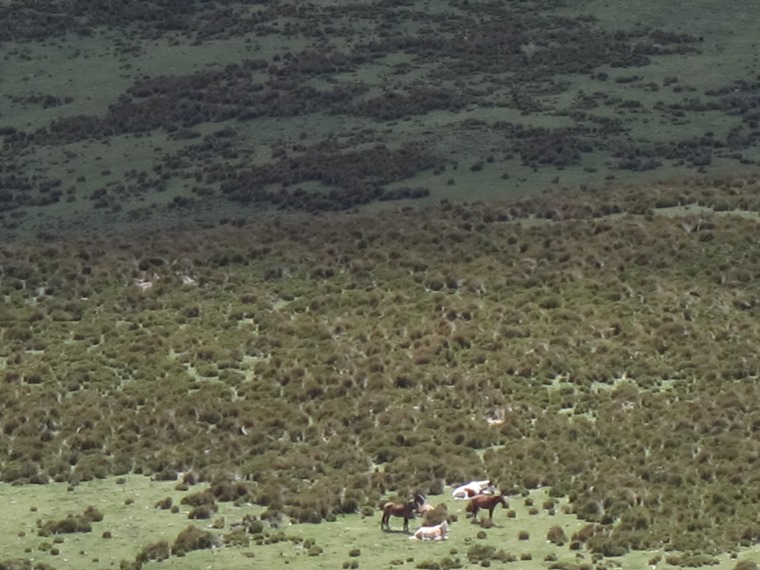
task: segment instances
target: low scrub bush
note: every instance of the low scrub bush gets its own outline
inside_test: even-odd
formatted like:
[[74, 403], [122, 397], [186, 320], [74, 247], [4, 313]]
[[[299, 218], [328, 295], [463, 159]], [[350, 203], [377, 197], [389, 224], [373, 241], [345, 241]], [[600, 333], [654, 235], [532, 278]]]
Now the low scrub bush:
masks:
[[228, 533], [223, 536], [223, 541], [226, 546], [241, 547], [248, 547], [250, 543], [250, 539], [247, 535], [244, 529], [236, 529]]
[[679, 555], [673, 555], [667, 556], [665, 560], [667, 564], [680, 567], [689, 568], [698, 568], [704, 566], [716, 565], [720, 563], [719, 559], [713, 556], [706, 554], [683, 554]]
[[552, 543], [558, 546], [562, 546], [567, 540], [567, 536], [564, 530], [560, 526], [556, 525], [550, 528], [547, 533], [547, 540]]
[[477, 544], [469, 548], [467, 552], [467, 558], [470, 563], [477, 564], [487, 560], [491, 560], [494, 556], [496, 552], [496, 548], [490, 545]]
[[160, 562], [169, 558], [171, 554], [171, 549], [169, 544], [166, 540], [161, 540], [145, 547], [140, 551], [136, 557], [136, 562], [143, 564], [152, 561]]
[[213, 533], [203, 530], [191, 525], [179, 533], [174, 542], [171, 550], [172, 554], [179, 556], [183, 556], [187, 553], [196, 550], [208, 549], [219, 546], [219, 540]]
[[95, 506], [88, 506], [86, 510], [80, 515], [69, 515], [63, 519], [46, 521], [38, 523], [39, 528], [38, 535], [46, 537], [57, 534], [88, 532], [92, 531], [92, 522], [99, 522], [103, 520], [103, 515]]

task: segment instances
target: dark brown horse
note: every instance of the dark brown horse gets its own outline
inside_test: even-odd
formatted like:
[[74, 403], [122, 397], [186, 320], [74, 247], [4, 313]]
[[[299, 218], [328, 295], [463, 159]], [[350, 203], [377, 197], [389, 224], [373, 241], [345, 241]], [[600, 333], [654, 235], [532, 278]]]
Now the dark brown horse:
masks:
[[498, 495], [480, 495], [472, 498], [466, 508], [467, 512], [472, 513], [473, 520], [477, 520], [477, 515], [480, 509], [488, 509], [490, 518], [493, 518], [493, 511], [498, 504], [502, 504], [506, 508], [510, 508], [506, 497], [502, 494]]
[[408, 532], [409, 528], [409, 520], [412, 519], [426, 501], [424, 495], [417, 493], [414, 498], [404, 503], [388, 502], [383, 505], [383, 513], [381, 523], [381, 529], [390, 531], [390, 527], [389, 523], [391, 516], [403, 517], [404, 521], [403, 528], [404, 532]]

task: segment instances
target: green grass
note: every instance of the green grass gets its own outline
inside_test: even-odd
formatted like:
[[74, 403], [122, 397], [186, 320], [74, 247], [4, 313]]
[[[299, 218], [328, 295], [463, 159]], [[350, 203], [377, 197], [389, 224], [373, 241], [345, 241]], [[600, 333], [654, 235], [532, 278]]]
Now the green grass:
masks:
[[[493, 568], [547, 569], [547, 557], [569, 564], [591, 564], [592, 555], [585, 550], [571, 550], [568, 543], [560, 547], [545, 540], [550, 527], [560, 526], [569, 538], [586, 523], [562, 511], [567, 502], [558, 499], [555, 514], [550, 514], [541, 506], [548, 497], [546, 489], [535, 490], [526, 497], [517, 495], [510, 498], [510, 507], [517, 515], [509, 519], [501, 506], [494, 512], [494, 527], [484, 530], [465, 517], [464, 502], [450, 499], [451, 488], [447, 487], [443, 495], [427, 497], [433, 505], [444, 503], [458, 520], [450, 525], [450, 538], [444, 542], [420, 542], [411, 540], [401, 531], [400, 519], [391, 519], [393, 532], [382, 532], [379, 527], [380, 512], [376, 510], [374, 516], [340, 515], [336, 521], [317, 524], [284, 524], [279, 531], [267, 528], [265, 536], [283, 535], [284, 539], [273, 544], [222, 547], [211, 550], [193, 551], [184, 556], [173, 556], [164, 561], [144, 564], [145, 569], [179, 568], [197, 570], [210, 567], [234, 570], [253, 567], [272, 568], [292, 567], [307, 570], [340, 567], [346, 561], [355, 560], [365, 569], [412, 568], [424, 560], [460, 559], [464, 568], [475, 568], [479, 565], [468, 562], [467, 553], [474, 545], [491, 546], [515, 555], [518, 561], [510, 563], [493, 561]], [[175, 490], [176, 482], [153, 481], [146, 477], [131, 475], [119, 484], [114, 477], [82, 484], [70, 490], [63, 483], [40, 486], [0, 486], [6, 505], [6, 515], [0, 522], [0, 531], [3, 559], [31, 559], [49, 564], [59, 570], [82, 570], [117, 567], [122, 560], [131, 561], [144, 546], [163, 540], [172, 544], [177, 535], [191, 523], [205, 530], [215, 518], [225, 517], [225, 528], [211, 530], [220, 535], [230, 532], [230, 525], [241, 520], [246, 515], [261, 515], [263, 508], [251, 505], [238, 507], [222, 502], [218, 514], [210, 520], [191, 521], [187, 519], [188, 508], [182, 505], [178, 514], [156, 508], [157, 502], [169, 496], [177, 506], [182, 497], [198, 489], [183, 492]], [[56, 542], [54, 537], [38, 537], [36, 521], [63, 518], [67, 515], [80, 513], [89, 505], [96, 506], [104, 515], [103, 521], [93, 524], [93, 532], [57, 535], [63, 542]], [[663, 560], [657, 567], [673, 567], [663, 561], [670, 553], [663, 551], [636, 551], [621, 557], [608, 558], [603, 564], [629, 570], [645, 568], [650, 560], [658, 556]], [[736, 550], [738, 559], [760, 561], [760, 547]], [[736, 559], [720, 554], [715, 570], [733, 569]], [[324, 550], [320, 555], [310, 557], [303, 541], [311, 541]], [[59, 549], [57, 556], [39, 549], [45, 542]], [[532, 499], [539, 513], [530, 515], [525, 498]], [[523, 530], [530, 535], [527, 541], [517, 537]], [[519, 560], [524, 553], [530, 553], [533, 560]], [[361, 550], [358, 558], [348, 555], [354, 549]], [[412, 520], [410, 527], [413, 531], [420, 523]], [[105, 531], [111, 532], [111, 538], [102, 538]]]

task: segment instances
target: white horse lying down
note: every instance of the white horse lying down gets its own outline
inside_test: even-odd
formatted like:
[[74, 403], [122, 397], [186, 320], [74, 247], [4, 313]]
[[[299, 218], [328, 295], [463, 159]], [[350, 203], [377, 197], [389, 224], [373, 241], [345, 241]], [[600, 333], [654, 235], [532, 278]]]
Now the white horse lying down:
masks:
[[485, 494], [495, 494], [495, 488], [490, 480], [485, 480], [483, 481], [473, 481], [454, 489], [452, 493], [453, 498], [457, 500], [466, 500], [478, 495]]
[[409, 539], [424, 540], [422, 541], [433, 540], [447, 540], [448, 526], [446, 520], [436, 526], [419, 527]]

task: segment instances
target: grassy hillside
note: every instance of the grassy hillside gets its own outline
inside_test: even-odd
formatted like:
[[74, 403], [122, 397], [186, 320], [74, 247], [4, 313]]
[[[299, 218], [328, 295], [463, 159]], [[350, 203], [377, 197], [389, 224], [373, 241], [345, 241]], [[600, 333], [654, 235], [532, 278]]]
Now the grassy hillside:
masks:
[[[494, 513], [493, 525], [480, 526], [467, 518], [463, 503], [450, 500], [448, 487], [444, 495], [428, 497], [433, 504], [446, 503], [451, 520], [449, 538], [446, 542], [415, 542], [399, 531], [400, 521], [392, 520], [393, 533], [379, 531], [379, 512], [340, 515], [330, 523], [274, 526], [260, 517], [266, 510], [256, 505], [221, 503], [213, 520], [187, 520], [191, 509], [184, 501], [194, 492], [176, 489], [177, 483], [153, 481], [137, 475], [83, 483], [70, 491], [61, 484], [32, 487], [2, 485], [3, 495], [9, 498], [10, 517], [5, 518], [1, 529], [5, 537], [3, 551], [8, 560], [34, 559], [39, 568], [71, 569], [116, 567], [125, 568], [139, 560], [144, 570], [226, 568], [233, 570], [253, 567], [318, 569], [325, 568], [474, 568], [481, 567], [537, 569], [546, 568], [620, 568], [634, 570], [652, 564], [671, 569], [684, 562], [691, 565], [708, 563], [718, 570], [735, 568], [738, 560], [757, 560], [757, 552], [745, 549], [736, 555], [690, 556], [664, 551], [635, 551], [620, 557], [607, 558], [587, 552], [571, 537], [583, 531], [583, 522], [567, 512], [564, 499], [550, 499], [544, 489], [511, 498], [509, 511], [500, 508]], [[87, 531], [40, 536], [40, 525], [84, 512], [93, 506], [104, 516]], [[190, 550], [181, 555], [172, 552], [179, 535], [191, 526], [214, 537], [216, 547]], [[412, 521], [414, 529], [421, 521]]]
[[355, 2], [208, 2], [149, 0], [114, 6], [107, 2], [9, 0], [0, 4], [0, 101], [0, 228], [21, 235], [65, 229], [158, 226], [179, 220], [206, 223], [273, 210], [326, 212], [381, 202], [500, 199], [533, 194], [547, 187], [602, 186], [607, 180], [645, 182], [676, 176], [751, 173], [759, 161], [756, 5], [735, 1], [730, 12], [712, 0], [688, 3], [637, 2], [634, 6], [617, 2], [540, 0], [528, 2], [397, 0], [359, 0]]
[[629, 551], [661, 549], [712, 554], [752, 546], [760, 537], [753, 505], [760, 492], [756, 471], [758, 302], [757, 182], [753, 180], [704, 180], [634, 189], [555, 193], [510, 203], [441, 204], [430, 208], [322, 216], [282, 215], [253, 222], [196, 229], [61, 238], [54, 242], [19, 241], [2, 244], [2, 321], [0, 478], [17, 486], [63, 483], [76, 491], [86, 482], [134, 474], [208, 491], [196, 506], [198, 518], [213, 518], [221, 502], [259, 505], [264, 519], [323, 524], [418, 489], [436, 498], [446, 486], [485, 476], [515, 496], [541, 488], [580, 524], [591, 525], [575, 546], [588, 556], [617, 556]]

